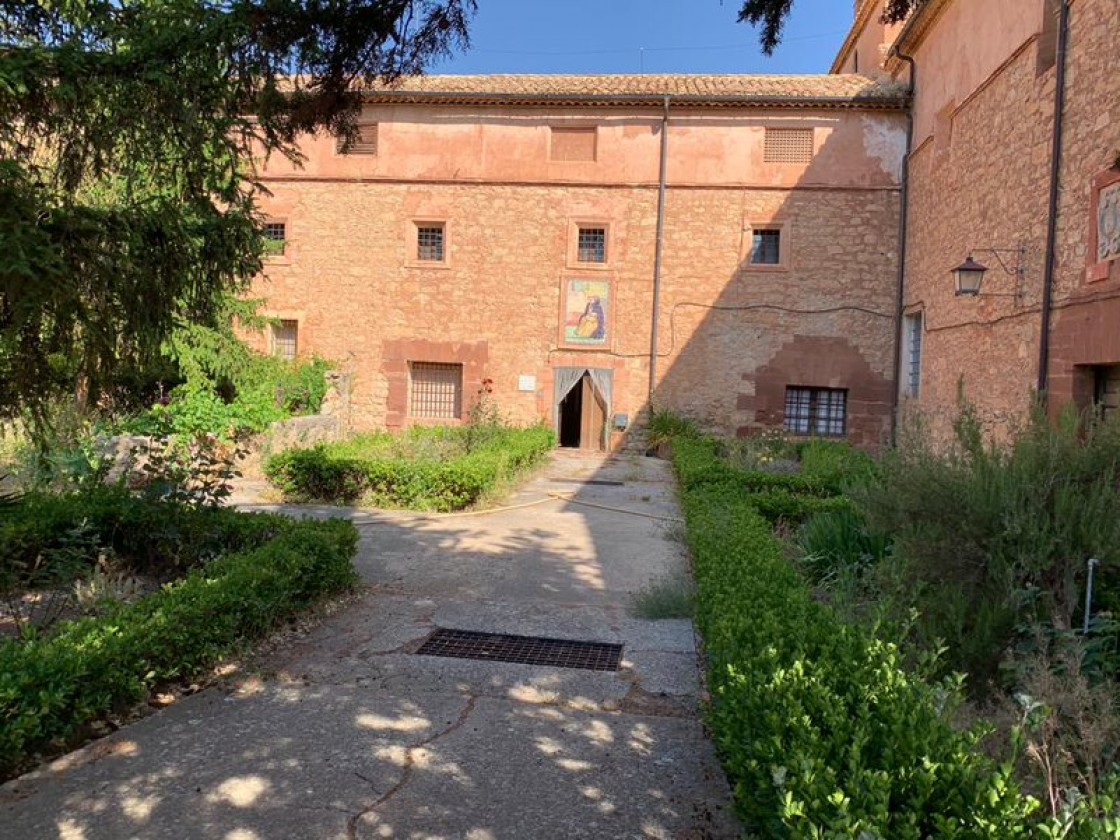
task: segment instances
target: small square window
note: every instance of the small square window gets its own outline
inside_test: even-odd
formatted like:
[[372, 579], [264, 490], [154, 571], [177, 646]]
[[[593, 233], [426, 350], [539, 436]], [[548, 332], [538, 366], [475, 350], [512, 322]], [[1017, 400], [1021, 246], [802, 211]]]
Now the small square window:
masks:
[[459, 364], [420, 362], [410, 362], [409, 367], [410, 390], [409, 403], [409, 416], [426, 419], [457, 419], [461, 416], [462, 396], [463, 366]]
[[376, 156], [378, 152], [378, 125], [373, 123], [363, 123], [356, 126], [355, 133], [352, 140], [347, 145], [346, 138], [339, 138], [336, 144], [336, 152], [340, 154]]
[[274, 256], [284, 255], [286, 243], [286, 222], [269, 222], [264, 225], [263, 231], [264, 251], [265, 255]]
[[749, 262], [753, 265], [779, 265], [781, 261], [781, 231], [777, 229], [761, 230], [752, 230], [752, 241]]
[[579, 227], [578, 232], [577, 261], [583, 263], [606, 263], [606, 229], [602, 227]]
[[443, 262], [445, 258], [445, 227], [441, 224], [426, 224], [417, 226], [416, 233], [416, 260], [424, 262]]
[[842, 389], [787, 386], [786, 393], [784, 426], [785, 430], [794, 434], [830, 436], [837, 437], [845, 435], [846, 429], [846, 407], [847, 391]]
[[272, 326], [272, 354], [281, 358], [290, 361], [296, 358], [298, 350], [298, 320], [281, 320]]

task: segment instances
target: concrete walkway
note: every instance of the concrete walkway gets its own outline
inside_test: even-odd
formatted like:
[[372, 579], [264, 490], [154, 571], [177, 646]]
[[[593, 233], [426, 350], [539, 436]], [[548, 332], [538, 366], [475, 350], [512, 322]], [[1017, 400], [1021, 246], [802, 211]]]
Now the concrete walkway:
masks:
[[[368, 591], [354, 604], [227, 685], [202, 691], [0, 789], [0, 837], [11, 840], [130, 838], [256, 840], [379, 838], [502, 840], [525, 838], [735, 838], [727, 786], [697, 717], [699, 672], [692, 626], [684, 620], [641, 621], [630, 613], [633, 592], [686, 566], [673, 519], [679, 516], [666, 463], [647, 458], [597, 458], [558, 452], [547, 469], [508, 501], [514, 508], [483, 515], [441, 517], [304, 507], [287, 509], [299, 515], [349, 515], [360, 527], [362, 542], [357, 564]], [[435, 627], [623, 643], [624, 660], [621, 672], [600, 672], [419, 656], [413, 652]]]

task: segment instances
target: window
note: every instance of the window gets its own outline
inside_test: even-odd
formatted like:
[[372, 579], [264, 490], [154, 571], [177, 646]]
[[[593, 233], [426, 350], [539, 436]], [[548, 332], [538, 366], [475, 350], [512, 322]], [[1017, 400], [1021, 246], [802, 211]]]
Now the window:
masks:
[[846, 407], [847, 391], [842, 389], [788, 386], [786, 390], [784, 429], [795, 434], [833, 436], [844, 436], [846, 429]]
[[576, 127], [566, 128], [555, 127], [551, 129], [550, 144], [550, 160], [562, 162], [581, 161], [595, 161], [597, 149], [597, 133], [595, 127]]
[[284, 255], [286, 243], [286, 222], [269, 222], [264, 225], [263, 234], [265, 255], [274, 256]]
[[813, 128], [766, 128], [764, 140], [764, 163], [807, 163], [812, 160], [814, 148]]
[[417, 224], [416, 235], [416, 260], [424, 262], [443, 262], [445, 258], [445, 227], [441, 224]]
[[378, 152], [378, 125], [373, 123], [365, 123], [356, 125], [356, 133], [352, 141], [347, 145], [344, 138], [339, 138], [336, 144], [336, 150], [339, 154], [376, 156]]
[[1114, 416], [1120, 408], [1120, 366], [1096, 366], [1092, 367], [1093, 379], [1093, 402], [1102, 419], [1108, 419]]
[[923, 317], [921, 313], [905, 316], [904, 323], [904, 343], [903, 350], [904, 372], [903, 393], [908, 396], [918, 397], [920, 389], [920, 377], [923, 331]]
[[606, 227], [582, 227], [578, 228], [577, 261], [583, 263], [606, 263]]
[[781, 261], [781, 231], [777, 229], [754, 229], [752, 233], [752, 241], [749, 262], [753, 265], [779, 265]]
[[298, 348], [298, 322], [294, 320], [282, 320], [272, 326], [272, 354], [289, 361], [296, 359]]
[[417, 418], [438, 419], [458, 419], [461, 415], [462, 393], [462, 364], [455, 364], [420, 362], [412, 362], [409, 366], [410, 392], [409, 399], [409, 416]]

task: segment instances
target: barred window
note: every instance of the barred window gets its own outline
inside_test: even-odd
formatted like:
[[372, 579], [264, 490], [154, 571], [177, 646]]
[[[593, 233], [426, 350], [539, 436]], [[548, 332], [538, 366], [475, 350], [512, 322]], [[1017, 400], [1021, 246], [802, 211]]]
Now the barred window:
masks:
[[461, 416], [462, 394], [462, 376], [463, 368], [461, 364], [454, 364], [423, 362], [411, 362], [409, 366], [410, 387], [409, 416], [419, 418], [446, 419], [456, 419]]
[[356, 126], [356, 132], [352, 141], [347, 144], [346, 138], [339, 138], [336, 144], [336, 150], [339, 154], [376, 156], [378, 152], [378, 125], [373, 123], [364, 123]]
[[417, 261], [442, 262], [445, 258], [445, 227], [441, 224], [426, 224], [417, 226]]
[[298, 320], [282, 320], [272, 326], [272, 351], [274, 355], [289, 361], [296, 359], [298, 348]]
[[577, 258], [578, 262], [595, 263], [606, 263], [606, 229], [602, 227], [579, 227], [578, 232], [578, 245]]
[[750, 263], [756, 265], [779, 265], [781, 257], [781, 231], [776, 229], [769, 230], [752, 230], [752, 243], [750, 255]]
[[264, 245], [264, 253], [267, 255], [283, 255], [285, 250], [286, 240], [286, 222], [269, 222], [264, 225], [263, 233]]
[[807, 163], [812, 160], [814, 148], [813, 128], [766, 128], [764, 139], [764, 163]]
[[904, 360], [906, 377], [904, 391], [906, 395], [913, 397], [919, 397], [923, 331], [922, 313], [905, 316], [905, 327]]
[[794, 434], [832, 436], [843, 436], [846, 431], [846, 407], [847, 391], [843, 389], [787, 386], [786, 392], [784, 429]]

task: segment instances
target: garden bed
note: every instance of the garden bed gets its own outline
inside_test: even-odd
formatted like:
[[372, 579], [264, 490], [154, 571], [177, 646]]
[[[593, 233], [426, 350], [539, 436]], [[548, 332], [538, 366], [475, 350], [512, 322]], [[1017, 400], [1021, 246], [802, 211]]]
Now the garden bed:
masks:
[[351, 562], [358, 540], [353, 526], [341, 521], [315, 522], [142, 500], [116, 489], [106, 488], [72, 496], [32, 496], [13, 506], [0, 529], [0, 570], [9, 599], [32, 592], [63, 592], [96, 572], [111, 553], [115, 571], [164, 582], [159, 590], [138, 599], [106, 598], [87, 616], [41, 628], [26, 625], [19, 639], [0, 639], [0, 779], [16, 773], [44, 752], [56, 752], [82, 740], [91, 725], [142, 700], [157, 687], [198, 676], [223, 658], [323, 597], [348, 589], [357, 581]]
[[544, 427], [514, 428], [495, 426], [416, 428], [398, 435], [382, 433], [360, 436], [345, 442], [285, 451], [270, 458], [264, 467], [267, 477], [282, 493], [285, 501], [347, 504], [360, 501], [371, 506], [440, 511], [458, 510], [477, 504], [525, 470], [540, 462], [555, 444], [554, 432]]

